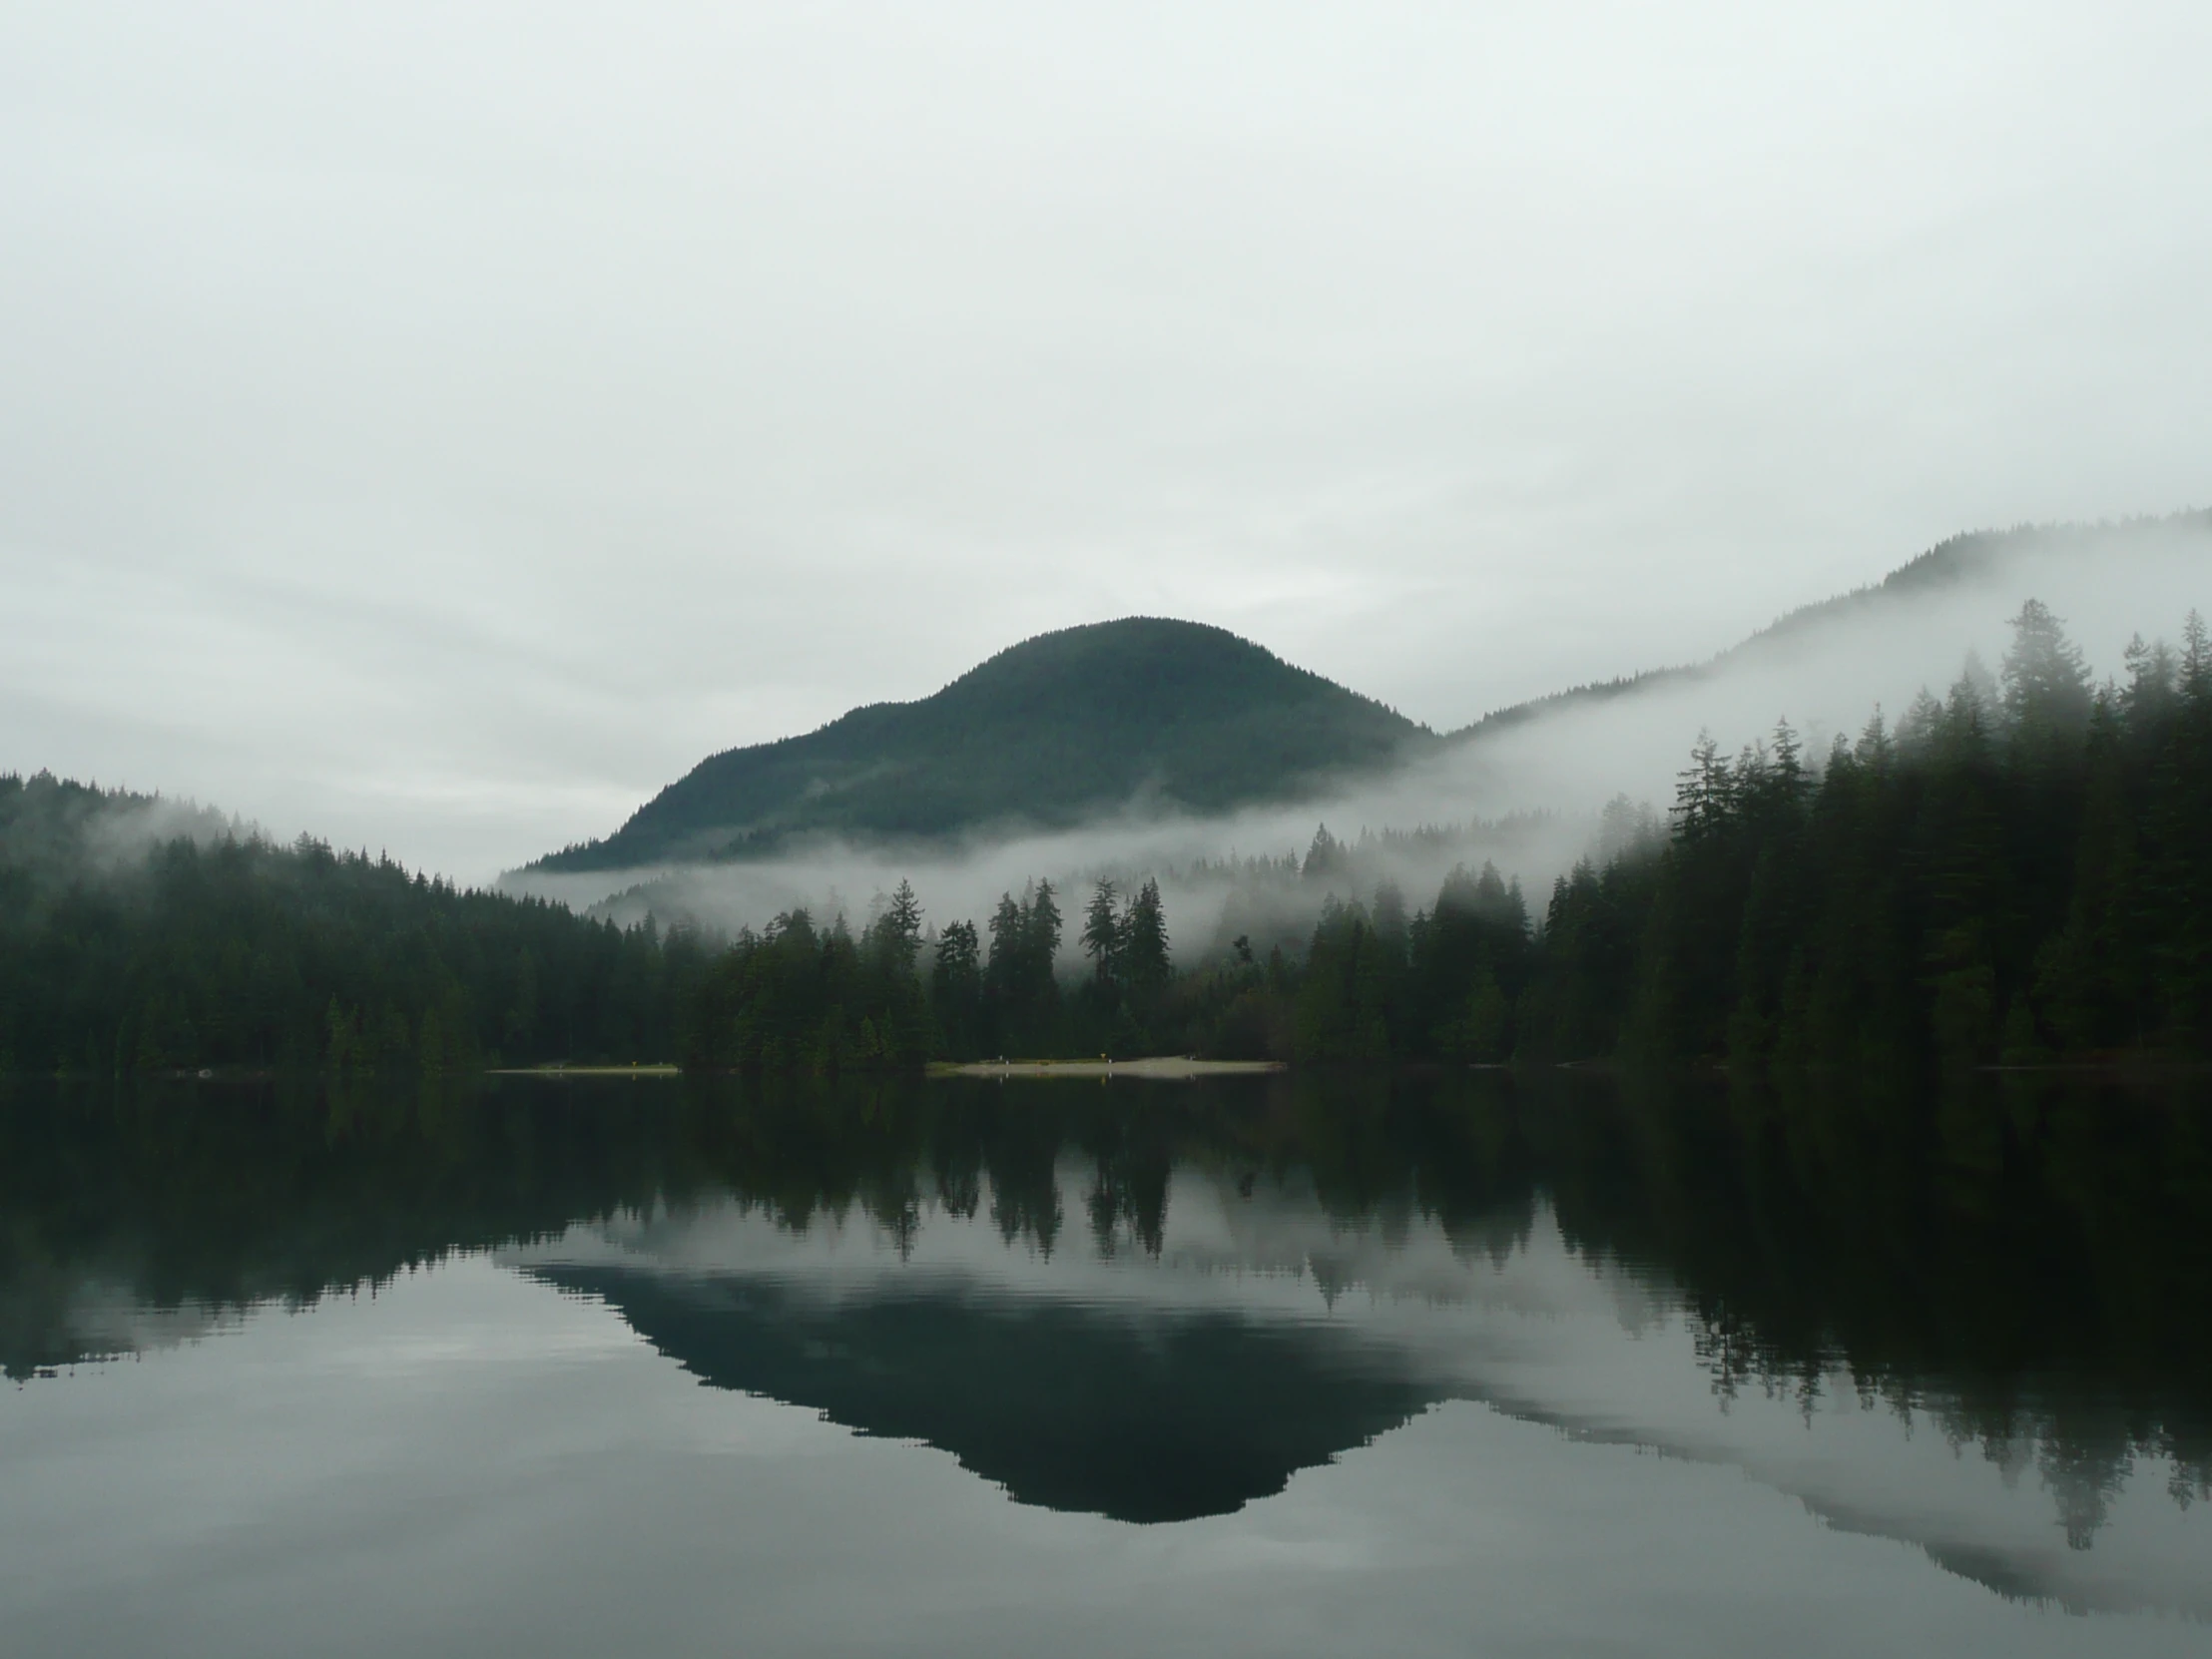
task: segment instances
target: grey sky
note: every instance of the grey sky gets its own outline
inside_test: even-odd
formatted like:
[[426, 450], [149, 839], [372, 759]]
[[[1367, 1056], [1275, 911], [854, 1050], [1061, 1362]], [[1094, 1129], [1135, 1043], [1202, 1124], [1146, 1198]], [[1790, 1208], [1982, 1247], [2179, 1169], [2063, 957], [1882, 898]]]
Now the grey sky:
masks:
[[1870, 579], [1958, 528], [2203, 504], [2212, 295], [2212, 8], [2102, 6], [856, 6], [17, 4], [0, 29], [0, 762], [180, 793], [475, 877], [613, 824], [707, 751], [799, 731], [861, 701], [920, 695], [1017, 636], [1135, 610], [1217, 621], [1440, 727], [1561, 684], [1711, 652], [1792, 605]]

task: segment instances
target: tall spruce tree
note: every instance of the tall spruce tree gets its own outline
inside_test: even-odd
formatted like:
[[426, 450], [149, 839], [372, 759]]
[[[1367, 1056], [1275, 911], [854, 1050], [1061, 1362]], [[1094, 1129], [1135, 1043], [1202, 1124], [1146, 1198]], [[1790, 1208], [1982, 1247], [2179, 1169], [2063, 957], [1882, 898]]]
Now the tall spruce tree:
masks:
[[1120, 979], [1121, 931], [1116, 905], [1117, 891], [1112, 880], [1100, 878], [1086, 907], [1081, 940], [1084, 951], [1093, 961], [1095, 985], [1110, 992]]
[[1119, 960], [1121, 975], [1132, 993], [1140, 998], [1155, 996], [1166, 984], [1172, 972], [1162, 896], [1156, 879], [1147, 877], [1133, 897], [1119, 929]]

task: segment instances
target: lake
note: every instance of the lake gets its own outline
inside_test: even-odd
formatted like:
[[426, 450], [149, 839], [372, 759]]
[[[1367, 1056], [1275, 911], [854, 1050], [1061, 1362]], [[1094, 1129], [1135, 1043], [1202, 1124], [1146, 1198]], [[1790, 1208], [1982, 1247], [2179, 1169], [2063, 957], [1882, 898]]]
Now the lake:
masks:
[[2205, 1085], [1979, 1075], [1921, 1095], [1552, 1073], [1282, 1077], [1155, 1083], [929, 1081], [779, 1086], [620, 1078], [386, 1085], [12, 1083], [0, 1102], [0, 1626], [10, 1655], [764, 1654], [2210, 1654], [2212, 1639], [2212, 1102]]

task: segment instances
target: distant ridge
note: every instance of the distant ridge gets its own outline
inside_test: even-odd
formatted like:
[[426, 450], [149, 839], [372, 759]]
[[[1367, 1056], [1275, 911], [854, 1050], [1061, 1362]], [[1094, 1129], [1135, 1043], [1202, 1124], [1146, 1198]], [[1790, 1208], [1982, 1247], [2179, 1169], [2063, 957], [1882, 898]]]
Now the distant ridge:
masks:
[[1494, 711], [1442, 737], [1375, 701], [1300, 668], [1219, 627], [1138, 616], [1039, 635], [998, 653], [927, 698], [860, 707], [811, 734], [714, 755], [658, 794], [613, 834], [536, 860], [533, 871], [590, 871], [768, 855], [812, 834], [874, 841], [938, 841], [969, 833], [1072, 827], [1137, 801], [1203, 816], [1301, 799], [1446, 747], [1474, 743], [1537, 717], [1708, 676], [1817, 628], [1986, 576], [2027, 552], [2109, 551], [2114, 537], [2212, 533], [2212, 509], [2110, 524], [2027, 526], [1954, 535], [1866, 587], [1797, 609], [1705, 663], [1663, 668], [1581, 686]]
[[803, 835], [835, 834], [861, 839], [937, 839], [978, 830], [1069, 827], [1138, 799], [1205, 816], [1294, 797], [1327, 780], [1379, 772], [1439, 741], [1426, 728], [1216, 626], [1138, 616], [1042, 634], [1000, 652], [928, 698], [860, 707], [809, 735], [718, 753], [663, 790], [611, 835], [539, 859], [534, 870], [587, 870], [765, 854]]
[[2191, 531], [2212, 534], [2212, 508], [2105, 524], [2020, 525], [2006, 530], [1983, 530], [1956, 534], [1892, 571], [1880, 581], [1794, 610], [1705, 662], [1648, 670], [1606, 681], [1593, 682], [1492, 711], [1467, 726], [1444, 734], [1443, 742], [1457, 744], [1489, 736], [1536, 717], [1667, 685], [1695, 681], [1807, 630], [1887, 604], [1906, 600], [1987, 575], [2005, 559], [2033, 548], [2060, 550], [2077, 543], [2082, 550], [2117, 533]]

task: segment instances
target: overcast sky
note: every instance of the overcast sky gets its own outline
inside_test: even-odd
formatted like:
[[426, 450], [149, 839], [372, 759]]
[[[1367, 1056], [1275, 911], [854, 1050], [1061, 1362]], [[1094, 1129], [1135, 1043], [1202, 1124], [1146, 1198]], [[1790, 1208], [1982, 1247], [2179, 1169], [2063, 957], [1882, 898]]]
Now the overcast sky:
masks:
[[919, 696], [1019, 636], [1135, 611], [1216, 621], [1441, 728], [1560, 685], [1711, 652], [1793, 605], [1872, 579], [1956, 529], [2170, 510], [2211, 501], [2212, 6], [1851, 5], [992, 5], [148, 4], [12, 1], [0, 34], [0, 763], [164, 790], [476, 878], [617, 822], [706, 752], [803, 730], [862, 701]]

